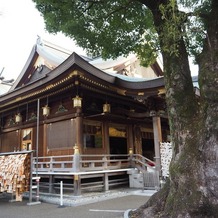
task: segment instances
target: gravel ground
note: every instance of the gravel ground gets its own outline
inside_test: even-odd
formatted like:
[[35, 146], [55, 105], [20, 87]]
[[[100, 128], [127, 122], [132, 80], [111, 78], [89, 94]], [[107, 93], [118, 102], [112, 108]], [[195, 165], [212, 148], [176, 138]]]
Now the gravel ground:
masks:
[[[77, 206], [86, 204], [93, 203], [106, 200], [125, 196], [132, 195], [137, 195], [150, 196], [154, 194], [156, 192], [153, 190], [144, 190], [125, 188], [127, 189], [116, 189], [105, 192], [99, 191], [86, 192], [79, 196], [74, 196], [71, 194], [64, 194], [63, 196], [62, 205], [61, 202], [60, 195], [58, 194], [52, 194], [40, 193], [39, 198], [40, 201], [59, 205], [70, 206]], [[28, 193], [24, 193], [24, 198], [29, 198], [29, 197]], [[33, 197], [33, 202], [35, 201]], [[34, 198], [34, 193], [33, 196]]]

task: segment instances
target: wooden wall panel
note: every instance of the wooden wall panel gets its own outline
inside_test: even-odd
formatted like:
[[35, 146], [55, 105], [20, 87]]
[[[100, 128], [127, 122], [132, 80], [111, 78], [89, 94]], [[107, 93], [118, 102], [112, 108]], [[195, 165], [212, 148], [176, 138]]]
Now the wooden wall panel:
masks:
[[53, 156], [68, 155], [73, 155], [74, 153], [74, 149], [73, 148], [70, 148], [66, 149], [49, 149], [47, 155], [48, 156]]
[[20, 150], [20, 144], [19, 135], [19, 131], [12, 131], [14, 132], [10, 132], [2, 134], [1, 133], [0, 139], [1, 137], [1, 143], [0, 150], [1, 148], [0, 152], [13, 152], [15, 150]]
[[[41, 157], [39, 156], [44, 156], [43, 153], [44, 145], [43, 140], [44, 136], [43, 125], [40, 125], [39, 128], [39, 139], [38, 144], [39, 142], [38, 147], [38, 156]], [[36, 150], [36, 142], [37, 132], [37, 128], [35, 127], [33, 127], [33, 131], [32, 142], [32, 149], [35, 150]], [[34, 154], [35, 156], [35, 151]]]
[[59, 148], [60, 150], [64, 148], [73, 148], [74, 144], [75, 146], [76, 139], [75, 141], [74, 128], [75, 130], [74, 124], [75, 123], [70, 120], [67, 120], [63, 121], [52, 123], [47, 126], [47, 149], [49, 150], [53, 149], [57, 149]]
[[93, 154], [98, 154], [96, 155], [101, 154], [107, 154], [107, 152], [105, 148], [84, 148], [83, 150], [83, 154], [90, 154], [88, 155]]

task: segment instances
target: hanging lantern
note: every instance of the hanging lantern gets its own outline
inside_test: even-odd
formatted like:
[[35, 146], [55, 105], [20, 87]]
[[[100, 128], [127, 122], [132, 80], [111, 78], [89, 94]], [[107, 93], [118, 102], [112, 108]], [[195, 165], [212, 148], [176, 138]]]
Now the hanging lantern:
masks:
[[165, 111], [163, 110], [159, 110], [158, 113], [159, 116], [164, 116], [165, 115]]
[[46, 106], [42, 107], [44, 117], [45, 116], [51, 115], [50, 114], [50, 107], [47, 106], [49, 105], [44, 105]]
[[156, 111], [155, 110], [151, 110], [150, 113], [151, 118], [152, 117], [157, 115]]
[[133, 153], [133, 148], [129, 148], [129, 154], [132, 155]]
[[22, 121], [22, 117], [20, 113], [19, 113], [15, 115], [15, 121], [16, 123], [20, 123]]
[[77, 95], [75, 96], [77, 97], [72, 98], [73, 102], [73, 107], [76, 108], [81, 108], [82, 106], [82, 98]]
[[111, 108], [110, 104], [106, 103], [104, 104], [103, 105], [103, 113], [110, 113], [111, 112]]

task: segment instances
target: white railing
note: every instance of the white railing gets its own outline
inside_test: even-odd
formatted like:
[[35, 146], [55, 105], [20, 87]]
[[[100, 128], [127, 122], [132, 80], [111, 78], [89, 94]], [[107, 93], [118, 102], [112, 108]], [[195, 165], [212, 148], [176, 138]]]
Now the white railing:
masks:
[[[103, 174], [106, 179], [104, 179], [104, 184], [105, 190], [108, 190], [109, 185], [108, 181], [108, 173], [111, 172], [131, 171], [131, 168], [135, 169], [137, 168], [143, 177], [143, 188], [150, 188], [159, 187], [159, 172], [155, 168], [155, 163], [147, 158], [143, 157], [144, 156], [138, 154], [120, 155], [85, 155], [75, 154], [73, 155], [51, 156], [33, 158], [33, 173], [46, 174], [53, 175], [58, 174], [63, 175], [67, 174], [73, 175], [77, 178], [78, 175], [82, 176], [92, 175]], [[79, 195], [81, 188], [79, 182], [77, 185], [77, 179], [74, 179], [74, 186], [77, 187], [74, 191], [75, 195]]]
[[154, 162], [147, 158], [141, 155], [137, 154], [133, 154], [132, 157], [132, 161], [136, 168], [140, 171], [141, 171], [143, 178], [143, 188], [149, 189], [153, 189], [154, 187], [157, 191], [158, 190], [160, 185], [159, 172], [155, 167], [155, 162]]
[[33, 159], [33, 171], [39, 170], [37, 171], [39, 172], [54, 172], [59, 171], [64, 172], [68, 172], [73, 170], [73, 155], [65, 155], [61, 156], [52, 156], [38, 157], [38, 160], [35, 156]]
[[52, 156], [47, 156], [43, 157], [33, 158], [33, 171], [44, 172], [73, 172], [94, 171], [103, 170], [120, 169], [128, 167], [130, 162], [129, 159], [129, 155], [83, 155], [78, 154], [74, 155]]
[[131, 159], [133, 163], [134, 165], [135, 163], [135, 167], [140, 168], [142, 168], [139, 170], [143, 171], [141, 170], [147, 171], [149, 169], [153, 169], [154, 165], [155, 167], [155, 162], [139, 154], [132, 154], [132, 158]]

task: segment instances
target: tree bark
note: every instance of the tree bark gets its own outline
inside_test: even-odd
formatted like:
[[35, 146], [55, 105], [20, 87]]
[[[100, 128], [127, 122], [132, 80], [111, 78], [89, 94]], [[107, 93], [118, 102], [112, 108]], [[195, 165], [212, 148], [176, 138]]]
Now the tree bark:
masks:
[[[159, 8], [161, 2], [167, 7], [170, 1], [157, 1], [156, 8], [149, 8], [153, 11], [154, 22], [158, 32], [163, 56], [166, 89], [167, 91], [166, 95], [171, 133], [173, 144], [173, 156], [170, 168], [170, 177], [163, 189], [151, 197], [147, 203], [132, 213], [130, 217], [195, 217], [217, 217], [218, 211], [218, 63], [218, 2], [213, 0], [212, 5], [212, 9], [207, 23], [208, 27], [207, 35], [202, 53], [199, 59], [199, 73], [200, 91], [201, 95], [200, 100], [195, 96], [189, 66], [187, 53], [183, 38], [178, 36], [182, 31], [177, 19], [175, 22], [173, 16], [179, 16], [178, 11], [168, 7], [167, 16], [163, 20], [163, 15]], [[177, 36], [169, 34], [167, 40], [164, 36], [170, 21], [176, 32]], [[166, 48], [172, 48], [173, 43], [176, 47], [176, 52], [167, 51]]]

